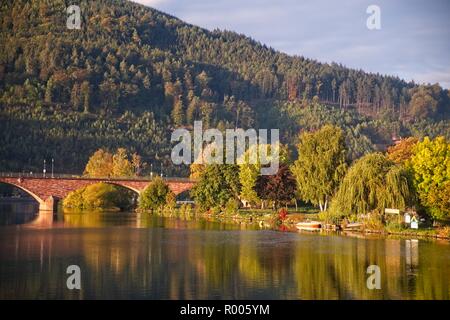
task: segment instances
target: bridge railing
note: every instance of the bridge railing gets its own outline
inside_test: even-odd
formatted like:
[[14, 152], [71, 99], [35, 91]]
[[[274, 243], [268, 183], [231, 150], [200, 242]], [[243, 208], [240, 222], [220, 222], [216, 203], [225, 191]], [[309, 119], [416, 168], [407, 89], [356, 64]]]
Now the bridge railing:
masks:
[[[21, 178], [49, 179], [69, 179], [92, 180], [105, 180], [116, 181], [120, 180], [127, 181], [150, 181], [159, 175], [154, 175], [153, 178], [149, 176], [123, 177], [90, 177], [81, 175], [73, 174], [47, 173], [21, 172], [0, 172], [0, 177]], [[193, 182], [193, 180], [189, 178], [179, 177], [163, 177], [163, 180], [167, 181], [176, 182]]]

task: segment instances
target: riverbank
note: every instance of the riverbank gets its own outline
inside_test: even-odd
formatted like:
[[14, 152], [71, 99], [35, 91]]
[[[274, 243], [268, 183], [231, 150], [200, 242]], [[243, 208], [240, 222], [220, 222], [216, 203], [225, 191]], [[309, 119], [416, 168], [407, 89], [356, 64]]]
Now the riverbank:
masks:
[[[296, 224], [301, 221], [310, 220], [318, 221], [325, 225], [326, 223], [319, 218], [318, 211], [310, 208], [301, 208], [299, 211], [289, 212], [283, 220], [278, 213], [270, 209], [240, 209], [235, 213], [215, 212], [210, 211], [201, 213], [189, 206], [181, 206], [183, 207], [163, 210], [157, 213], [153, 213], [166, 217], [173, 217], [191, 219], [204, 219], [211, 221], [230, 223], [241, 225], [256, 225], [263, 229], [271, 229], [275, 230], [297, 232]], [[384, 236], [414, 237], [445, 240], [450, 241], [450, 226], [446, 226], [437, 228], [430, 227], [418, 229], [417, 230], [404, 227], [400, 225], [380, 225], [375, 228], [368, 226], [363, 223], [360, 229], [344, 230], [341, 227], [336, 230], [328, 230], [322, 229], [321, 232], [327, 232], [345, 235], [348, 234], [356, 234], [365, 235], [376, 234]]]

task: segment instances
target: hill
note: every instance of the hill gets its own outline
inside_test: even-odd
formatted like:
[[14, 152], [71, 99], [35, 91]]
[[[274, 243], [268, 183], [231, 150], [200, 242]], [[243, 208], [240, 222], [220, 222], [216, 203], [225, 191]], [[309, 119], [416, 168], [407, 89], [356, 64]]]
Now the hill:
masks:
[[66, 26], [66, 1], [16, 1], [8, 0], [1, 3], [0, 90], [0, 123], [3, 133], [0, 139], [0, 170], [41, 170], [43, 159], [53, 157], [58, 171], [80, 171], [90, 154], [99, 147], [114, 148], [124, 146], [143, 155], [145, 160], [159, 166], [162, 161], [167, 174], [179, 174], [179, 168], [170, 167], [170, 148], [169, 141], [171, 128], [191, 125], [195, 119], [202, 119], [205, 125], [223, 129], [229, 127], [279, 127], [284, 141], [294, 146], [298, 130], [309, 130], [330, 122], [340, 125], [346, 130], [348, 143], [352, 147], [348, 157], [354, 158], [370, 150], [388, 145], [393, 136], [450, 134], [448, 117], [450, 112], [449, 92], [438, 85], [416, 85], [397, 78], [350, 69], [338, 64], [325, 64], [298, 56], [290, 56], [272, 49], [249, 38], [229, 31], [209, 31], [186, 23], [176, 18], [153, 9], [127, 1], [100, 0], [79, 2], [82, 14], [81, 30], [69, 30]]

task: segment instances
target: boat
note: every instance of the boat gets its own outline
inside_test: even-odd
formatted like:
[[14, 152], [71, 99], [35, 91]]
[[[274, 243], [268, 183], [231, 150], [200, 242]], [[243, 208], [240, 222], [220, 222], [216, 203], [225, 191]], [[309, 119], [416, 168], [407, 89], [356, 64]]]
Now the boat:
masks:
[[346, 225], [343, 228], [344, 231], [350, 230], [354, 230], [359, 229], [363, 227], [363, 224], [361, 223], [350, 223]]
[[303, 222], [300, 222], [296, 224], [297, 229], [301, 230], [312, 231], [319, 231], [321, 228], [321, 223], [317, 221], [307, 221]]

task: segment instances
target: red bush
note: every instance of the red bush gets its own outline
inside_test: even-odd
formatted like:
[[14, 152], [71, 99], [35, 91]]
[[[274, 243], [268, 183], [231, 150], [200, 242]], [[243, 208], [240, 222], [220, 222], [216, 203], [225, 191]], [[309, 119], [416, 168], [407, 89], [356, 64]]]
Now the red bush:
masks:
[[282, 222], [283, 221], [286, 219], [288, 213], [287, 209], [283, 208], [279, 210], [279, 218]]

